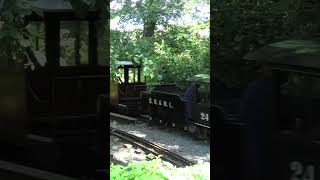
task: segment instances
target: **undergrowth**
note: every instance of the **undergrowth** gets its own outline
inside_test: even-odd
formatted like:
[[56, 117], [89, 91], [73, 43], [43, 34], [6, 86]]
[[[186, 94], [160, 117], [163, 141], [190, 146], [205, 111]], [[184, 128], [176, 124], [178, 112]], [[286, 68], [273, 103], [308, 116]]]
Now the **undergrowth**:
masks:
[[184, 168], [177, 168], [168, 163], [161, 161], [161, 159], [154, 159], [156, 160], [131, 163], [126, 166], [111, 164], [110, 171], [110, 179], [113, 180], [209, 180], [208, 170], [207, 173], [200, 165], [196, 165]]

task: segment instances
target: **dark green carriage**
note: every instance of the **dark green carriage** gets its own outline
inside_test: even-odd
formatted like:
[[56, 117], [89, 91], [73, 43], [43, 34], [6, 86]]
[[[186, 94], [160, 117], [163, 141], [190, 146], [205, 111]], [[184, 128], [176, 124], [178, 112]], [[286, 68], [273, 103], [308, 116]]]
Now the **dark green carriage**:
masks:
[[[37, 0], [32, 4], [43, 12], [43, 17], [33, 13], [25, 19], [28, 24], [27, 28], [37, 29], [37, 36], [33, 41], [32, 47], [27, 50], [27, 57], [33, 65], [17, 72], [10, 70], [1, 70], [1, 77], [6, 86], [2, 91], [1, 102], [2, 112], [8, 110], [7, 116], [1, 116], [1, 127], [8, 130], [1, 130], [1, 140], [2, 144], [1, 159], [10, 161], [28, 166], [79, 178], [80, 176], [93, 177], [98, 174], [96, 170], [105, 168], [104, 156], [100, 152], [102, 144], [99, 138], [103, 136], [97, 127], [104, 128], [97, 121], [97, 99], [99, 95], [108, 92], [109, 69], [98, 52], [101, 38], [98, 38], [98, 25], [102, 14], [95, 10], [89, 10], [87, 14], [81, 17], [77, 15], [69, 1], [59, 0], [54, 1], [46, 0]], [[69, 44], [62, 41], [65, 37], [69, 38]], [[63, 48], [72, 52], [67, 55]], [[66, 29], [70, 32], [75, 28], [74, 33], [66, 33]]]
[[264, 173], [269, 173], [271, 179], [318, 179], [319, 173], [320, 157], [318, 153], [320, 148], [319, 140], [320, 136], [320, 124], [319, 120], [320, 116], [319, 112], [320, 108], [320, 93], [319, 89], [320, 81], [320, 39], [313, 40], [291, 40], [274, 43], [255, 52], [246, 56], [248, 60], [262, 61], [268, 64], [273, 70], [273, 74], [275, 90], [275, 118], [270, 120], [271, 127], [268, 140], [269, 147], [266, 155], [271, 162], [277, 162], [269, 169]]
[[[320, 93], [319, 89], [320, 79], [320, 42], [318, 38], [311, 40], [290, 40], [273, 43], [255, 51], [247, 54], [245, 58], [249, 63], [256, 64], [263, 64], [271, 68], [274, 88], [274, 102], [273, 107], [275, 114], [274, 118], [270, 119], [266, 126], [265, 136], [267, 137], [265, 150], [263, 156], [265, 160], [257, 163], [263, 163], [262, 176], [266, 179], [319, 179], [319, 173], [320, 157], [318, 153], [320, 149], [319, 139], [320, 135], [319, 117], [320, 103], [319, 98]], [[229, 125], [223, 124], [218, 127], [217, 130], [222, 129], [229, 131], [226, 133], [217, 134], [217, 139], [227, 139], [229, 150], [224, 151], [223, 153], [229, 152], [229, 155], [222, 155], [226, 160], [221, 159], [217, 165], [226, 169], [224, 173], [231, 171], [235, 172], [233, 178], [241, 176], [241, 170], [245, 162], [240, 158], [231, 160], [226, 157], [233, 153], [240, 157], [243, 145], [241, 135], [245, 133], [247, 124], [241, 123], [237, 125], [235, 123], [231, 126], [228, 120]], [[217, 144], [217, 156], [219, 156], [219, 145], [223, 146], [222, 141], [221, 144]], [[220, 137], [223, 134], [229, 138]], [[232, 128], [225, 128], [227, 126]], [[233, 165], [230, 164], [232, 160]]]

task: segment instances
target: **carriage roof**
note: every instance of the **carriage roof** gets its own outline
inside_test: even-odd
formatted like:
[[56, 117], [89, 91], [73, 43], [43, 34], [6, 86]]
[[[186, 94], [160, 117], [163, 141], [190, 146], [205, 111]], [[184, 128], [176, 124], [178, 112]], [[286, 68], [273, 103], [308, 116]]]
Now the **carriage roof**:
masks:
[[128, 67], [129, 68], [139, 68], [142, 66], [138, 64], [134, 64], [132, 61], [128, 60], [125, 59], [125, 60], [118, 61], [117, 63], [117, 67], [120, 68]]
[[[39, 10], [45, 13], [53, 14], [61, 19], [88, 19], [90, 16], [90, 19], [100, 19], [101, 14], [100, 16], [99, 10], [94, 7], [91, 6], [86, 4], [87, 3], [82, 3], [82, 5], [77, 5], [77, 7], [74, 6], [71, 2], [64, 0], [35, 0], [31, 3], [34, 8]], [[32, 20], [42, 19], [42, 17], [37, 17], [40, 15], [34, 15], [34, 14], [29, 17]], [[76, 12], [76, 9], [81, 7], [79, 6], [83, 6], [82, 9], [85, 9], [85, 11], [81, 10], [81, 14], [80, 16], [80, 11]], [[74, 17], [75, 13], [77, 16], [76, 18]]]
[[300, 68], [310, 68], [320, 70], [320, 39], [316, 39], [312, 40], [289, 40], [273, 43], [268, 45], [253, 52], [249, 53], [243, 58], [250, 61], [254, 61], [259, 63], [263, 63], [270, 64], [274, 66], [292, 66]]
[[195, 83], [210, 84], [210, 76], [207, 74], [199, 74], [192, 76], [187, 79], [187, 81]]
[[73, 9], [71, 3], [69, 1], [61, 0], [37, 0], [33, 2], [33, 6], [43, 10], [46, 11], [72, 11]]

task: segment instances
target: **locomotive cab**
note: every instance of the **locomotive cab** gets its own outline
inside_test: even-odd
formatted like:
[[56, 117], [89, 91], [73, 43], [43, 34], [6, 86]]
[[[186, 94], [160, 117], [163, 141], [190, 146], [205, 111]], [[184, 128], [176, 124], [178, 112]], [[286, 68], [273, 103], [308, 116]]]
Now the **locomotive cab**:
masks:
[[120, 61], [119, 64], [118, 69], [119, 69], [122, 76], [119, 78], [120, 82], [119, 85], [120, 103], [130, 98], [138, 98], [141, 90], [145, 90], [145, 88], [146, 82], [142, 82], [141, 79], [141, 65], [135, 65], [130, 61]]
[[138, 108], [140, 105], [139, 100], [140, 102], [140, 92], [146, 90], [146, 79], [144, 83], [141, 79], [141, 65], [134, 65], [131, 61], [125, 60], [123, 61], [119, 61], [118, 64], [118, 69], [121, 75], [122, 76], [118, 78], [118, 83], [112, 82], [111, 85], [111, 105], [112, 103], [115, 107], [116, 105], [117, 110], [124, 114], [136, 116], [138, 112]]

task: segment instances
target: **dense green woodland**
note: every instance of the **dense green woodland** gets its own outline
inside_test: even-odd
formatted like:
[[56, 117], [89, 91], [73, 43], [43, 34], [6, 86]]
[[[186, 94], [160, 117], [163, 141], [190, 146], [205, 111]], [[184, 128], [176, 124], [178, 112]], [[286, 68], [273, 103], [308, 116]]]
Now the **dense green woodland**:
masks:
[[311, 39], [315, 37], [319, 37], [320, 29], [320, 1], [314, 0], [213, 0], [211, 6], [211, 34], [213, 66], [211, 70], [216, 77], [222, 77], [227, 82], [230, 87], [241, 87], [245, 86], [249, 76], [251, 75], [247, 73], [247, 66], [240, 66], [243, 62], [242, 58], [246, 53], [273, 42], [290, 39]]
[[[143, 64], [143, 72], [146, 77], [148, 82], [170, 82], [185, 81], [185, 79], [195, 74], [202, 73], [209, 73], [210, 68], [209, 63], [209, 34], [205, 35], [200, 33], [205, 30], [209, 31], [209, 14], [207, 18], [196, 17], [198, 13], [192, 12], [192, 7], [202, 4], [209, 6], [209, 2], [205, 0], [194, 0], [190, 1], [182, 0], [149, 0], [141, 1], [123, 1], [121, 8], [115, 10], [111, 8], [111, 18], [120, 17], [120, 22], [124, 27], [129, 25], [129, 23], [140, 25], [144, 28], [127, 31], [120, 29], [112, 29], [110, 33], [111, 49], [111, 62], [112, 76], [115, 80], [119, 73], [116, 68], [118, 62], [124, 59], [132, 60], [134, 64]], [[196, 20], [192, 23], [188, 23], [180, 24], [175, 21], [182, 20], [184, 14], [190, 14]], [[175, 22], [175, 23], [170, 23], [170, 20]]]

